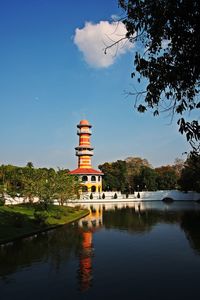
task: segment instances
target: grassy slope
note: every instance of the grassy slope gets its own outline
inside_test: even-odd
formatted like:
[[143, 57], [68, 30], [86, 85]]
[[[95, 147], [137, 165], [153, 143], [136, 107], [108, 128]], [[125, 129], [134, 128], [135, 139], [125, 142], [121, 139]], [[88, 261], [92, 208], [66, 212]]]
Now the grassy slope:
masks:
[[[71, 208], [66, 206], [62, 207], [58, 206], [53, 206], [53, 205], [48, 208], [48, 212], [49, 216], [46, 222], [46, 225], [41, 225], [36, 223], [34, 219], [34, 205], [24, 204], [23, 205], [7, 206], [0, 206], [0, 243], [13, 240], [20, 237], [33, 234], [36, 232], [44, 230], [58, 225], [62, 225], [76, 220], [87, 214], [87, 210]], [[23, 215], [23, 219], [21, 223], [17, 219]], [[59, 219], [55, 217], [59, 214]]]

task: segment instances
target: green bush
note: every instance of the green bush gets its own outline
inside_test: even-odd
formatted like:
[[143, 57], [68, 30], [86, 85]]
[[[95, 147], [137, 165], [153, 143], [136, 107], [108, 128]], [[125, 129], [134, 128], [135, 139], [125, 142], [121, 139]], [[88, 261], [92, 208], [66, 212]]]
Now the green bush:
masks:
[[[75, 210], [71, 207], [68, 207], [68, 213], [73, 213], [74, 211]], [[80, 208], [80, 206], [76, 206], [76, 210], [79, 210]]]
[[0, 206], [4, 206], [5, 204], [5, 198], [4, 197], [0, 197]]
[[93, 194], [91, 193], [90, 195], [90, 199], [93, 199]]
[[34, 204], [35, 210], [36, 211], [45, 211], [45, 209], [44, 202], [38, 202]]
[[36, 210], [34, 213], [35, 222], [39, 224], [45, 224], [47, 219], [49, 216], [47, 212], [45, 211], [40, 211]]
[[105, 199], [105, 194], [103, 193], [102, 195], [102, 199]]
[[58, 211], [57, 211], [55, 215], [53, 216], [54, 218], [59, 220], [60, 218], [61, 220], [62, 214], [62, 213]]
[[114, 199], [117, 199], [117, 193], [114, 194]]
[[74, 208], [75, 211], [77, 211], [81, 209], [81, 206], [80, 205], [76, 205]]

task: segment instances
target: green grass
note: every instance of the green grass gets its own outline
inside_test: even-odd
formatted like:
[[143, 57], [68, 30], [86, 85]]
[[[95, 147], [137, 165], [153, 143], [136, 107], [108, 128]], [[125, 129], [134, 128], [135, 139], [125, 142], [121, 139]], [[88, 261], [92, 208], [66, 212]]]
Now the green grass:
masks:
[[55, 226], [63, 225], [76, 220], [86, 215], [89, 212], [86, 210], [80, 209], [64, 206], [53, 206], [55, 205], [48, 206], [47, 215], [47, 219], [43, 222], [39, 223], [35, 221], [34, 213], [37, 206], [29, 204], [19, 204], [21, 205], [5, 206], [0, 206], [0, 243], [11, 241], [21, 237], [31, 235], [35, 233], [40, 231], [47, 230]]

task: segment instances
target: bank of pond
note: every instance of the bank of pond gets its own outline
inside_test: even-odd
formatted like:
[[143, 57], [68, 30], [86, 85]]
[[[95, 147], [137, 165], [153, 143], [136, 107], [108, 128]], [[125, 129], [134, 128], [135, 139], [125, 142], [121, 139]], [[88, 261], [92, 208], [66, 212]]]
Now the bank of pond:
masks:
[[44, 207], [40, 204], [36, 204], [25, 203], [27, 204], [12, 205], [0, 206], [0, 244], [8, 242], [24, 237], [36, 234], [56, 227], [62, 225], [72, 222], [88, 214], [88, 209], [82, 209], [78, 206], [74, 208], [73, 207], [63, 206], [48, 205], [48, 207]]

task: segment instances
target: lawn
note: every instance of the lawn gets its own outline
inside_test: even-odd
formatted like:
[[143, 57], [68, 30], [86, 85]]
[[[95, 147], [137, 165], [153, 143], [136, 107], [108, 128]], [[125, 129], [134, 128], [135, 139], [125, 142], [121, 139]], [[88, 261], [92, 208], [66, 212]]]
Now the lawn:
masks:
[[38, 206], [35, 204], [19, 204], [21, 205], [5, 206], [0, 206], [0, 243], [11, 241], [24, 236], [28, 236], [36, 233], [42, 231], [47, 230], [51, 228], [59, 225], [63, 225], [76, 220], [86, 215], [88, 212], [86, 209], [74, 208], [66, 206], [61, 206], [49, 205], [47, 211], [38, 210]]

